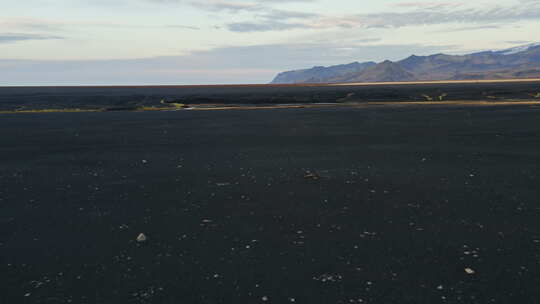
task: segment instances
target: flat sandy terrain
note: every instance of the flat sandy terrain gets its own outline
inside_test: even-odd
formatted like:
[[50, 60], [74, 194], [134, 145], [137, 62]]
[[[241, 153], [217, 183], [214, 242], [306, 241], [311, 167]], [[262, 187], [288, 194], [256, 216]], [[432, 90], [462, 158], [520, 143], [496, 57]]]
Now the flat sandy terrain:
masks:
[[[533, 105], [404, 105], [212, 111], [71, 113], [0, 115], [0, 280], [2, 288], [0, 303], [297, 303], [535, 303], [540, 296], [540, 205], [539, 201], [540, 143], [540, 107]], [[146, 242], [136, 242], [141, 232], [146, 236]]]
[[328, 84], [326, 85], [349, 86], [362, 86], [385, 85], [424, 85], [439, 84], [443, 85], [450, 84], [504, 84], [515, 83], [540, 82], [540, 79], [536, 79], [508, 79], [486, 80], [441, 80], [429, 81], [389, 82], [375, 82], [353, 83], [346, 83]]
[[484, 101], [497, 102], [520, 101], [540, 101], [540, 80], [510, 80], [508, 81], [465, 81], [443, 82], [358, 84], [306, 85], [239, 85], [217, 86], [139, 86], [99, 87], [0, 87], [0, 112], [4, 111], [63, 110], [133, 110], [145, 107], [163, 107], [162, 101], [193, 105], [219, 104], [224, 105], [266, 105], [334, 103], [405, 102], [427, 102]]

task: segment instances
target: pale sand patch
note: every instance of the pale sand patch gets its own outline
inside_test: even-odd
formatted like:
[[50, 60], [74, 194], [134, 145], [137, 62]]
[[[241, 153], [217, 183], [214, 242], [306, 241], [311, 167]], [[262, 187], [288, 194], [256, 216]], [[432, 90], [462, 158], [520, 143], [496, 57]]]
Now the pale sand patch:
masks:
[[429, 84], [471, 84], [494, 83], [508, 83], [531, 82], [540, 82], [540, 79], [534, 78], [529, 79], [510, 79], [488, 80], [454, 80], [432, 81], [422, 81], [400, 82], [374, 82], [352, 83], [345, 83], [327, 84], [327, 86], [362, 86], [385, 85], [406, 85]]
[[287, 105], [273, 105], [255, 106], [233, 105], [228, 106], [224, 105], [206, 106], [198, 107], [193, 105], [187, 110], [196, 111], [227, 110], [248, 110], [271, 109], [287, 109], [310, 108], [327, 108], [344, 107], [361, 108], [373, 106], [436, 106], [440, 105], [453, 106], [492, 106], [527, 105], [540, 106], [540, 101], [530, 100], [525, 101], [441, 101], [431, 101], [391, 102], [372, 102], [350, 103], [326, 104], [309, 104]]

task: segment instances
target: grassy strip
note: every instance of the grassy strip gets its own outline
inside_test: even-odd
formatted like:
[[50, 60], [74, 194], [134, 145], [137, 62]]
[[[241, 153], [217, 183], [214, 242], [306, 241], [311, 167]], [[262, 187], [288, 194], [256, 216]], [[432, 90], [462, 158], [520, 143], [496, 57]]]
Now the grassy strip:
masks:
[[102, 112], [105, 110], [101, 109], [81, 109], [77, 108], [71, 109], [68, 108], [64, 109], [40, 109], [18, 110], [14, 110], [0, 111], [0, 114], [19, 114], [38, 113], [68, 113], [89, 112]]
[[273, 105], [259, 106], [233, 105], [229, 106], [217, 105], [209, 107], [209, 106], [198, 107], [195, 105], [188, 110], [199, 111], [226, 110], [247, 110], [270, 109], [287, 109], [310, 108], [344, 107], [356, 107], [383, 106], [407, 106], [416, 105], [420, 106], [431, 105], [446, 105], [469, 106], [493, 106], [516, 105], [531, 105], [540, 106], [540, 101], [536, 101], [530, 100], [532, 101], [421, 101], [399, 102], [353, 102], [333, 104], [313, 104], [291, 105]]
[[[186, 105], [185, 104], [177, 103], [166, 103], [166, 105], [169, 105], [167, 107], [163, 107], [159, 106], [160, 107], [152, 106], [144, 106], [138, 107], [134, 110], [137, 111], [159, 111], [174, 110], [178, 110], [186, 107]], [[164, 104], [165, 104], [165, 103], [161, 103]]]
[[[142, 106], [123, 111], [135, 111], [139, 112], [152, 111], [162, 111], [179, 110], [183, 109], [195, 111], [230, 110], [247, 110], [270, 109], [287, 109], [310, 108], [343, 107], [357, 107], [378, 106], [393, 105], [397, 106], [418, 105], [438, 105], [483, 106], [521, 105], [531, 105], [540, 106], [540, 101], [536, 100], [518, 101], [436, 101], [432, 100], [430, 101], [391, 102], [352, 102], [332, 104], [309, 104], [287, 105], [225, 105], [215, 104], [211, 106], [205, 105], [201, 107], [197, 105], [174, 104], [170, 107]], [[113, 111], [107, 108], [99, 109], [80, 109], [76, 108], [72, 109], [46, 109], [24, 110], [18, 110], [0, 111], [0, 114], [20, 114], [43, 113], [68, 113], [91, 112], [102, 112]]]
[[[68, 113], [91, 112], [102, 112], [115, 111], [115, 108], [84, 109], [76, 108], [64, 108], [62, 109], [39, 109], [17, 110], [7, 110], [1, 111], [0, 109], [0, 114], [21, 114], [44, 113]], [[185, 106], [184, 104], [176, 103], [169, 103], [167, 107], [145, 106], [136, 107], [132, 109], [127, 109], [123, 111], [161, 111], [176, 110], [184, 108]]]

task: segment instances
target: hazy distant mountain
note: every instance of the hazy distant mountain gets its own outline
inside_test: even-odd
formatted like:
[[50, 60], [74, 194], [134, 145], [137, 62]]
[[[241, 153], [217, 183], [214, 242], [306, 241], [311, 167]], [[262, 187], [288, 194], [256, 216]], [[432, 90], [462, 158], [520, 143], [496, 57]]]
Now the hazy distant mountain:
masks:
[[464, 55], [452, 55], [438, 54], [427, 56], [417, 56], [413, 55], [403, 60], [397, 62], [385, 61], [377, 64], [373, 62], [360, 63], [356, 62], [351, 64], [326, 67], [316, 67], [309, 69], [285, 72], [278, 74], [272, 83], [279, 84], [306, 83], [372, 82], [383, 82], [433, 80], [495, 79], [512, 78], [540, 78], [540, 43], [536, 43], [499, 51], [488, 51]]
[[275, 78], [272, 83], [317, 83], [328, 82], [328, 80], [345, 75], [356, 75], [368, 68], [377, 64], [374, 62], [364, 62], [366, 63], [352, 62], [354, 63], [332, 66], [328, 67], [318, 66], [308, 69], [289, 71], [278, 74]]
[[338, 78], [336, 82], [383, 82], [406, 81], [410, 81], [415, 80], [415, 75], [412, 73], [404, 69], [400, 64], [389, 61], [384, 61], [384, 62], [377, 64], [366, 69], [360, 73], [352, 76], [353, 77], [348, 76], [345, 78]]

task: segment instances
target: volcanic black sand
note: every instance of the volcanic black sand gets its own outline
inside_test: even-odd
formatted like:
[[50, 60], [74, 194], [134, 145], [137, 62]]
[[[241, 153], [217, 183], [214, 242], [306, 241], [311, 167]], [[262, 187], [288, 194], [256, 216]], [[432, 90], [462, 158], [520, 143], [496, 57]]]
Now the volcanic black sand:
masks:
[[469, 82], [459, 83], [455, 82], [441, 83], [389, 83], [373, 85], [236, 85], [220, 86], [135, 86], [113, 87], [0, 87], [0, 111], [52, 109], [67, 109], [134, 110], [149, 106], [162, 107], [167, 103], [196, 104], [240, 104], [259, 105], [355, 102], [450, 101], [507, 101], [540, 100], [540, 81], [536, 80], [505, 82], [483, 82], [479, 83]]
[[[491, 107], [432, 105], [388, 105], [358, 108], [151, 112], [65, 113], [0, 115], [0, 303], [309, 303], [536, 303], [540, 297], [540, 207], [539, 197], [540, 147], [540, 107], [528, 105]], [[142, 232], [147, 241], [136, 241]]]

